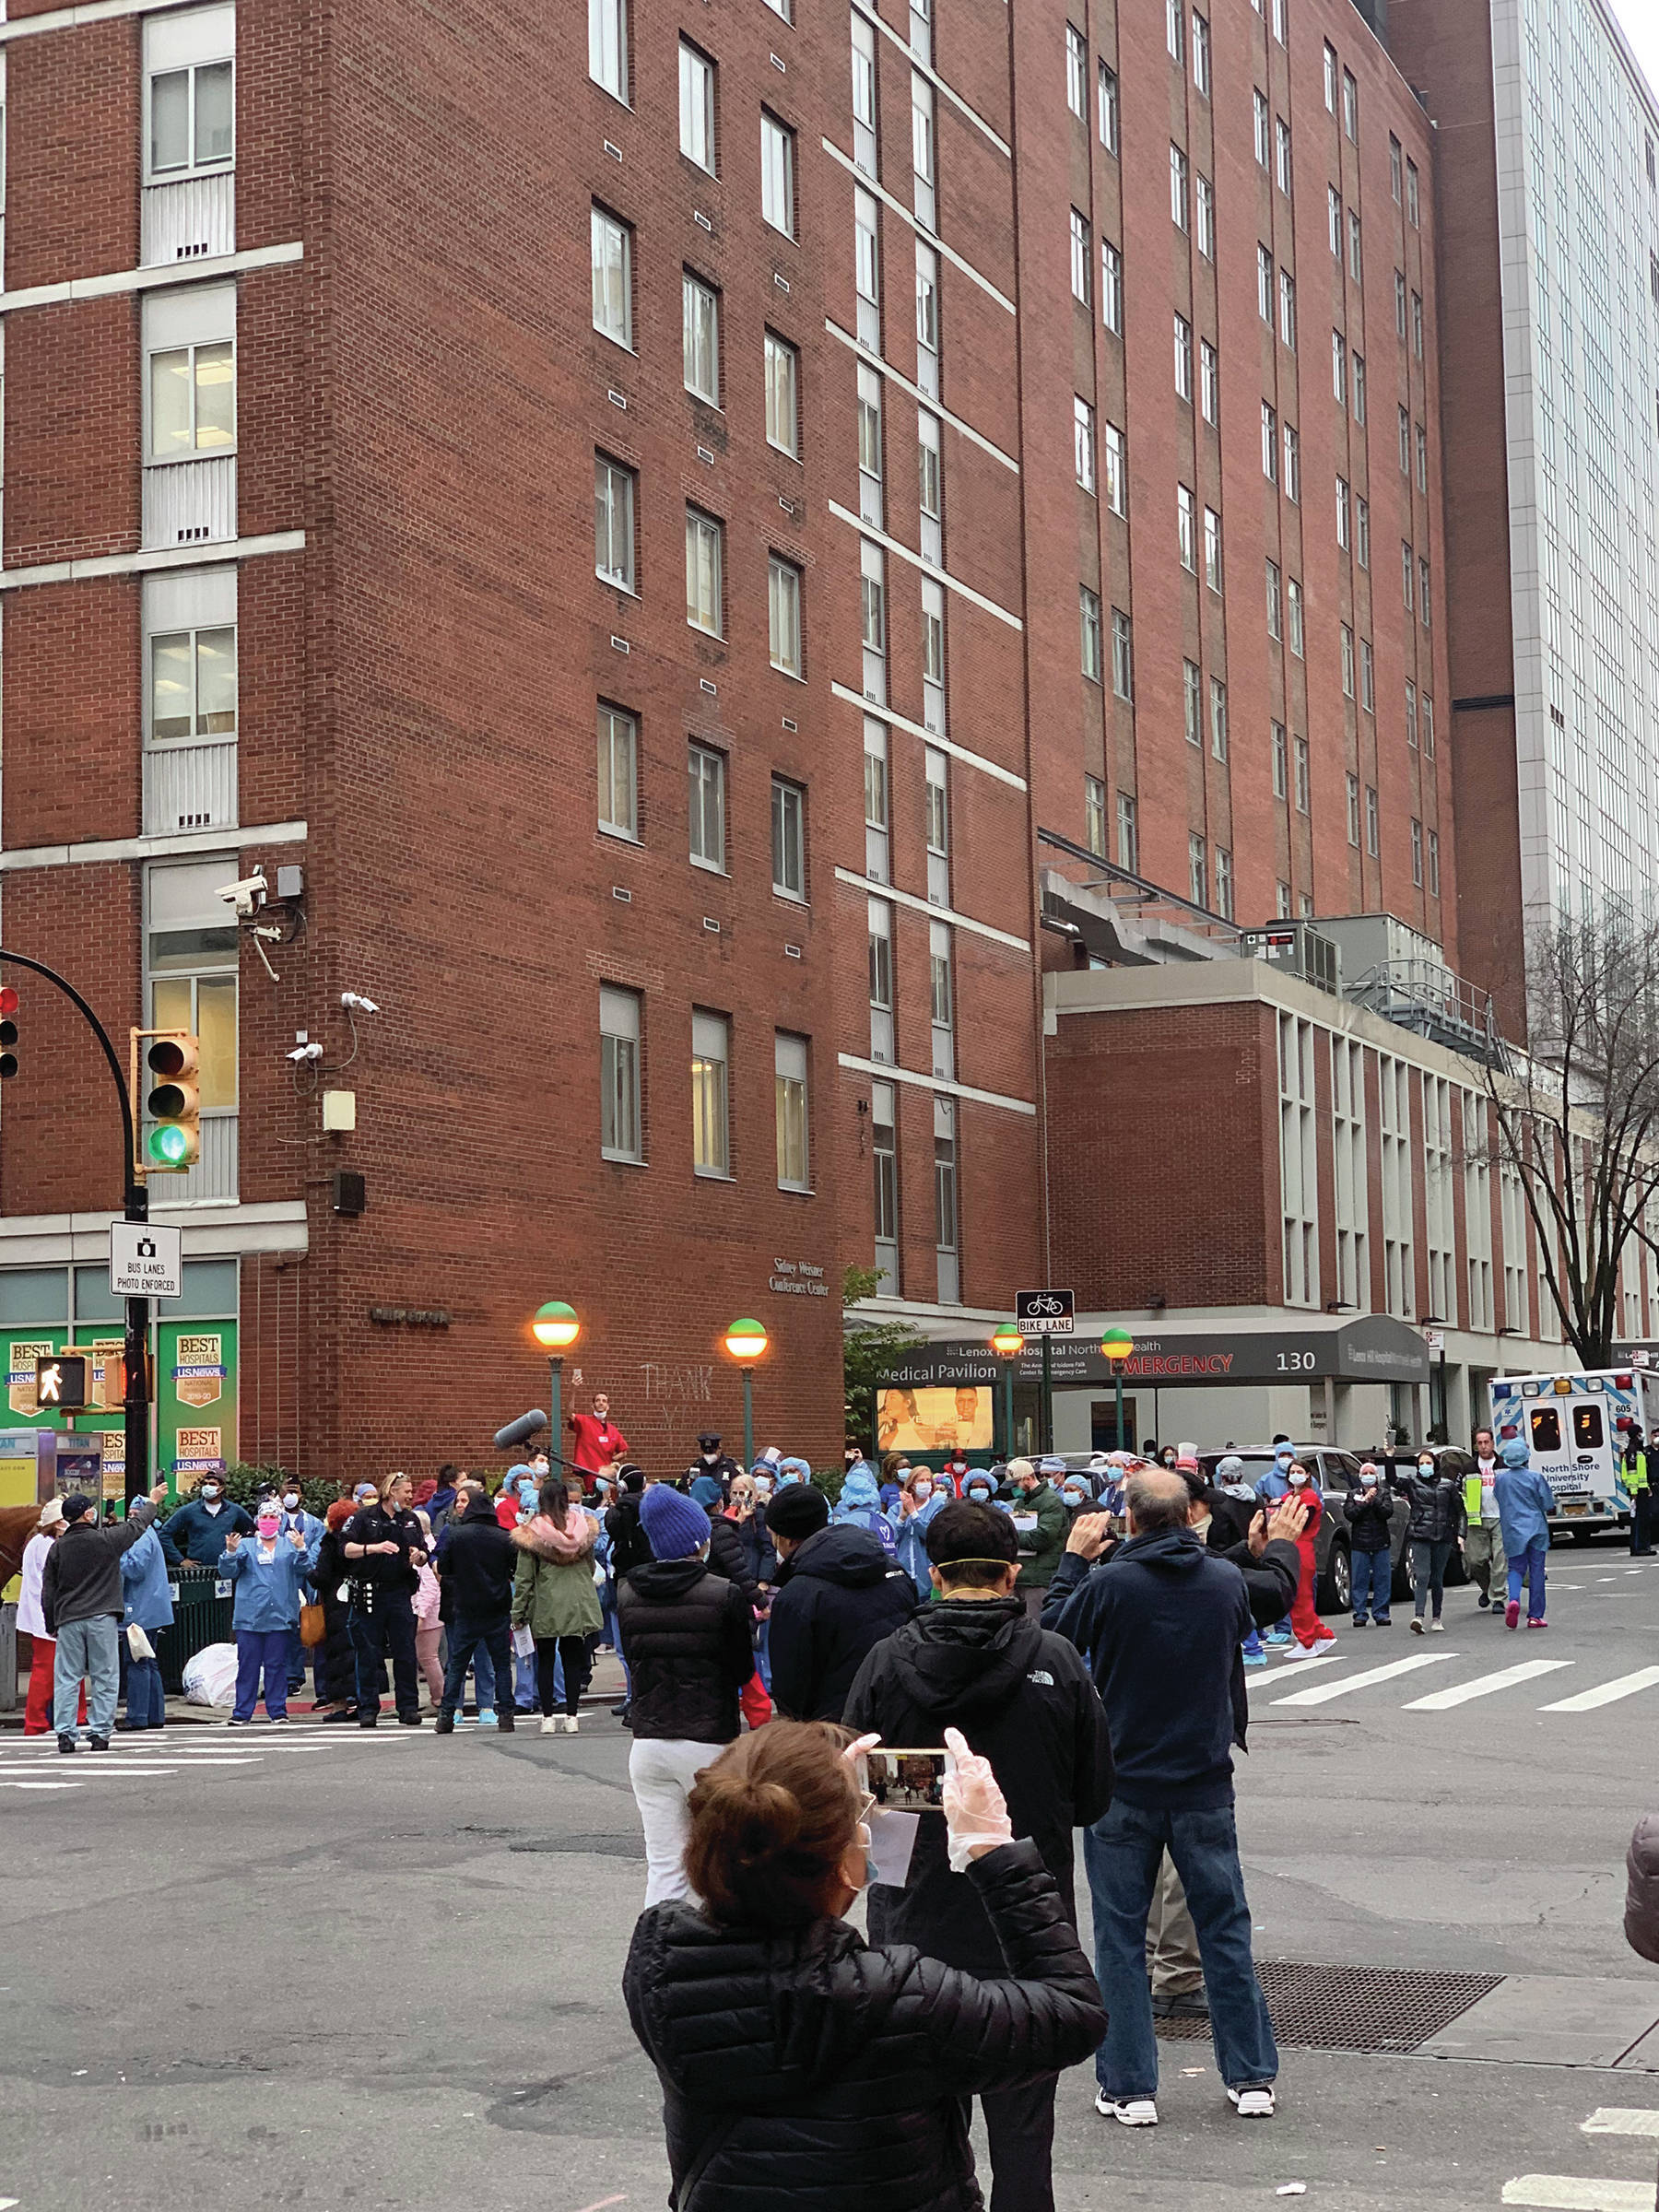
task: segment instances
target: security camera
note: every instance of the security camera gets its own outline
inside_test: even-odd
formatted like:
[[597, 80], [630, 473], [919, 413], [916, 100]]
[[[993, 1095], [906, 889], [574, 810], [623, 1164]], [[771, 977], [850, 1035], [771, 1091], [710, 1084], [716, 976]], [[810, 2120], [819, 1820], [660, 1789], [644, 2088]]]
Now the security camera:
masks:
[[381, 1010], [377, 1003], [360, 994], [348, 990], [342, 993], [340, 1002], [343, 1007], [367, 1015], [375, 1015]]
[[320, 1060], [323, 1055], [323, 1046], [315, 1041], [309, 1041], [291, 1050], [285, 1056], [292, 1063], [299, 1064]]
[[232, 905], [239, 918], [251, 918], [265, 902], [268, 893], [268, 885], [262, 870], [250, 877], [219, 888], [216, 895]]

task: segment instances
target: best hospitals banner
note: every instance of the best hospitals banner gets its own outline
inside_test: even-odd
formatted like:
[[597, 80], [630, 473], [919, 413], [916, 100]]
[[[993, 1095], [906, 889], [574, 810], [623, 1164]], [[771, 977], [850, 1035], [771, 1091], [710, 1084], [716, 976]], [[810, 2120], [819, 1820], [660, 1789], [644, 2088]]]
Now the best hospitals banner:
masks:
[[156, 1390], [158, 1404], [157, 1472], [171, 1480], [180, 1493], [194, 1488], [204, 1473], [222, 1470], [238, 1457], [238, 1326], [232, 1322], [163, 1323], [159, 1326]]

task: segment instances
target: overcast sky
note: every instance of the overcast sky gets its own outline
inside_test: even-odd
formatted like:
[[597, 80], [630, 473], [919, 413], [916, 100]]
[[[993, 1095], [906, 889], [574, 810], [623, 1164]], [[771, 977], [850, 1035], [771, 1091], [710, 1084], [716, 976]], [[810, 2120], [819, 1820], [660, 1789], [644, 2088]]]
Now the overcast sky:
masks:
[[1614, 0], [1614, 7], [1628, 38], [1644, 69], [1651, 88], [1659, 96], [1659, 0]]

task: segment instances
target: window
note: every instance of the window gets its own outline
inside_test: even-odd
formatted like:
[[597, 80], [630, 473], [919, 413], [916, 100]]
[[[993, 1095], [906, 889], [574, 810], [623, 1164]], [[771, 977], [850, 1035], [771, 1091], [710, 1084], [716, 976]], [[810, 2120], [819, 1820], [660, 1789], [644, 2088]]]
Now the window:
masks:
[[1280, 879], [1276, 882], [1276, 916], [1280, 919], [1289, 918], [1292, 911], [1290, 886]]
[[712, 406], [719, 406], [719, 323], [718, 296], [712, 288], [688, 270], [683, 273], [683, 369], [685, 388]]
[[861, 621], [866, 694], [885, 686], [885, 559], [883, 548], [868, 540], [861, 540]]
[[234, 286], [217, 286], [195, 291], [148, 294], [144, 300], [144, 341], [147, 358], [148, 457], [159, 462], [234, 451], [237, 438], [235, 344], [236, 295]]
[[934, 1101], [935, 1235], [938, 1298], [944, 1303], [956, 1303], [961, 1299], [959, 1241], [958, 1170], [955, 1101], [936, 1095]]
[[158, 181], [223, 169], [234, 156], [234, 63], [231, 57], [194, 60], [182, 66], [156, 65], [180, 57], [182, 45], [227, 45], [234, 37], [233, 29], [218, 30], [218, 13], [176, 17], [147, 29], [147, 54], [152, 64], [146, 88], [148, 104], [148, 178]]
[[1428, 888], [1431, 896], [1438, 898], [1440, 894], [1440, 841], [1437, 832], [1430, 830], [1428, 834]]
[[936, 229], [935, 112], [934, 88], [930, 80], [919, 72], [912, 72], [912, 145], [915, 213], [920, 222], [928, 229]]
[[1103, 61], [1099, 65], [1098, 112], [1099, 134], [1102, 144], [1113, 156], [1119, 154], [1121, 139], [1121, 111], [1118, 75]]
[[1347, 802], [1347, 841], [1350, 847], [1358, 850], [1360, 842], [1360, 788], [1359, 777], [1350, 771], [1346, 778]]
[[1370, 570], [1371, 540], [1369, 502], [1364, 497], [1357, 497], [1355, 504], [1355, 547], [1357, 562], [1361, 570]]
[[1369, 1212], [1369, 1175], [1364, 1124], [1364, 1081], [1363, 1047], [1347, 1039], [1331, 1038], [1336, 1281], [1335, 1291], [1339, 1301], [1355, 1309], [1369, 1306], [1370, 1289], [1367, 1259]]
[[1171, 143], [1170, 148], [1170, 188], [1171, 218], [1177, 228], [1184, 231], [1188, 227], [1188, 163], [1186, 155], [1179, 146]]
[[1340, 262], [1343, 250], [1343, 207], [1340, 194], [1335, 186], [1327, 186], [1328, 242], [1332, 256]]
[[[218, 861], [151, 865], [147, 870], [149, 1021], [153, 1027], [188, 1030], [199, 1040], [198, 1090], [203, 1115], [235, 1113], [238, 1103], [238, 931], [217, 890], [232, 862]], [[204, 1178], [211, 1174], [211, 1132], [203, 1130]]]
[[1335, 50], [1327, 41], [1324, 47], [1324, 103], [1328, 112], [1335, 114], [1336, 111], [1336, 100], [1338, 62]]
[[1266, 608], [1268, 635], [1277, 640], [1282, 639], [1282, 576], [1278, 564], [1268, 559], [1265, 564]]
[[1219, 761], [1228, 759], [1228, 707], [1226, 684], [1212, 677], [1209, 687], [1210, 698], [1211, 746], [1213, 757]]
[[1365, 793], [1366, 830], [1366, 847], [1369, 856], [1374, 859], [1380, 855], [1380, 813], [1379, 795], [1375, 787], [1367, 785]]
[[1346, 342], [1341, 332], [1334, 329], [1332, 333], [1332, 379], [1334, 397], [1340, 402], [1347, 402]]
[[1339, 476], [1335, 481], [1335, 521], [1337, 543], [1344, 548], [1349, 547], [1351, 535], [1351, 499], [1350, 488], [1347, 480]]
[[1486, 1104], [1479, 1093], [1465, 1090], [1461, 1100], [1461, 1118], [1468, 1293], [1467, 1326], [1472, 1330], [1489, 1334], [1494, 1326], [1490, 1163], [1486, 1137]]
[[1178, 548], [1182, 566], [1190, 571], [1196, 572], [1196, 503], [1193, 492], [1184, 486], [1177, 486]]
[[1300, 735], [1293, 738], [1294, 799], [1297, 811], [1304, 815], [1311, 814], [1310, 752], [1308, 739]]
[[1356, 422], [1362, 425], [1366, 419], [1365, 362], [1362, 356], [1356, 352], [1351, 356], [1352, 409]]
[[1362, 638], [1359, 641], [1359, 703], [1366, 712], [1375, 712], [1374, 653], [1371, 641]]
[[1192, 62], [1194, 85], [1200, 94], [1207, 99], [1211, 90], [1211, 52], [1209, 24], [1206, 18], [1194, 11], [1192, 18]]
[[689, 857], [695, 865], [721, 873], [725, 873], [725, 785], [726, 765], [724, 754], [693, 742], [688, 748], [689, 805]]
[[1101, 249], [1101, 279], [1102, 320], [1105, 327], [1115, 335], [1122, 335], [1124, 325], [1124, 276], [1121, 252], [1112, 244], [1103, 241]]
[[1500, 1222], [1502, 1241], [1505, 1327], [1524, 1333], [1530, 1324], [1527, 1268], [1527, 1213], [1521, 1171], [1505, 1161], [1500, 1165]]
[[1288, 641], [1292, 653], [1302, 658], [1304, 651], [1303, 594], [1300, 580], [1287, 578]]
[[1272, 788], [1275, 796], [1282, 800], [1288, 796], [1288, 747], [1287, 731], [1282, 724], [1274, 721], [1271, 724], [1271, 762]]
[[146, 740], [152, 747], [235, 739], [238, 731], [237, 575], [233, 569], [173, 572], [146, 576], [143, 586], [143, 614], [148, 671]]
[[1287, 0], [1272, 0], [1272, 20], [1273, 33], [1277, 41], [1282, 45], [1287, 44]]
[[1074, 461], [1076, 480], [1080, 488], [1092, 494], [1096, 488], [1094, 412], [1092, 406], [1080, 396], [1074, 395]]
[[1361, 227], [1359, 216], [1350, 208], [1347, 218], [1348, 257], [1349, 274], [1355, 283], [1362, 281]]
[[1294, 278], [1281, 268], [1279, 276], [1279, 333], [1282, 342], [1293, 352], [1296, 348], [1295, 287]]
[[1391, 195], [1395, 205], [1401, 204], [1403, 190], [1403, 153], [1399, 140], [1391, 133], [1389, 136], [1389, 155]]
[[1123, 516], [1126, 512], [1126, 443], [1124, 431], [1109, 422], [1105, 427], [1103, 445], [1104, 486], [1107, 504], [1113, 512]]
[[1453, 1253], [1453, 1197], [1451, 1124], [1451, 1086], [1445, 1078], [1422, 1075], [1425, 1186], [1425, 1213], [1430, 1311], [1455, 1327], [1457, 1319], [1457, 1299]]
[[918, 241], [916, 250], [916, 334], [918, 348], [918, 383], [934, 397], [938, 396], [940, 339], [937, 255], [932, 248]]
[[1070, 210], [1070, 281], [1073, 297], [1087, 305], [1088, 299], [1089, 262], [1090, 256], [1089, 226], [1086, 218], [1075, 207]]
[[805, 1038], [776, 1032], [774, 1041], [777, 1180], [780, 1189], [804, 1191], [810, 1190], [809, 1167], [807, 1093], [807, 1041]]
[[1073, 113], [1081, 119], [1086, 115], [1087, 45], [1083, 33], [1069, 22], [1065, 29], [1067, 104]]
[[942, 542], [938, 536], [942, 524], [942, 496], [941, 427], [939, 419], [924, 409], [918, 412], [919, 503], [922, 519], [922, 552], [936, 563], [942, 561]]
[[1257, 256], [1258, 295], [1258, 312], [1261, 320], [1272, 328], [1274, 321], [1274, 265], [1271, 253], [1266, 246], [1259, 243]]
[[1271, 167], [1271, 111], [1265, 95], [1257, 87], [1253, 93], [1253, 106], [1254, 149], [1256, 163], [1265, 171]]
[[1193, 903], [1204, 909], [1208, 907], [1207, 882], [1207, 852], [1206, 839], [1194, 831], [1189, 834], [1189, 895]]
[[1312, 1023], [1281, 1012], [1278, 1018], [1279, 1159], [1282, 1210], [1284, 1297], [1288, 1305], [1316, 1305], [1320, 1296], [1318, 1242], [1317, 1149], [1314, 1073], [1314, 1029]]
[[880, 1282], [888, 1293], [897, 1293], [900, 1286], [899, 1242], [900, 1206], [896, 1121], [897, 1087], [891, 1083], [874, 1082], [871, 1087], [874, 1256]]
[[686, 518], [687, 624], [715, 636], [723, 635], [724, 527], [718, 521], [688, 506]]
[[1426, 493], [1429, 488], [1428, 476], [1428, 441], [1425, 425], [1418, 423], [1415, 430], [1416, 456], [1416, 469], [1418, 488]]
[[1223, 588], [1223, 563], [1220, 517], [1217, 512], [1206, 506], [1204, 517], [1205, 569], [1206, 584], [1210, 590], [1220, 594]]
[[1262, 449], [1262, 461], [1265, 477], [1277, 483], [1278, 469], [1277, 456], [1278, 449], [1277, 419], [1276, 410], [1264, 400], [1261, 410]]
[[1350, 626], [1343, 624], [1339, 626], [1342, 689], [1344, 697], [1352, 700], [1355, 695], [1355, 661], [1354, 634]]
[[[875, 370], [860, 365], [858, 371], [856, 414], [860, 481], [860, 517], [880, 528], [884, 519], [883, 493], [884, 456], [882, 428], [882, 382]], [[769, 362], [769, 416], [771, 406], [770, 366]]]
[[1412, 347], [1414, 356], [1420, 363], [1424, 358], [1424, 315], [1423, 301], [1420, 293], [1413, 291], [1411, 299]]
[[1407, 680], [1405, 687], [1405, 719], [1406, 739], [1408, 748], [1416, 749], [1418, 744], [1418, 699], [1415, 684]]
[[1409, 473], [1410, 464], [1409, 453], [1410, 419], [1406, 407], [1400, 406], [1397, 412], [1399, 465], [1402, 473]]
[[1107, 852], [1107, 835], [1105, 786], [1100, 779], [1086, 774], [1084, 782], [1085, 820], [1085, 841], [1088, 850], [1099, 857], [1105, 858]]
[[1276, 172], [1278, 188], [1287, 196], [1290, 196], [1292, 192], [1291, 131], [1288, 123], [1281, 117], [1276, 119]]
[[1434, 757], [1435, 749], [1433, 703], [1430, 695], [1424, 693], [1421, 697], [1421, 720], [1423, 748], [1426, 755], [1430, 758]]
[[594, 455], [594, 565], [598, 577], [629, 593], [634, 590], [635, 566], [634, 531], [635, 481], [633, 471], [600, 453]]
[[1350, 140], [1358, 143], [1358, 91], [1356, 80], [1349, 70], [1344, 69], [1342, 76], [1342, 111], [1345, 134]]
[[853, 10], [851, 19], [852, 49], [851, 56], [854, 161], [857, 168], [874, 178], [878, 172], [878, 149], [877, 128], [876, 34], [873, 26]]
[[929, 903], [946, 907], [950, 903], [948, 776], [947, 755], [931, 745], [924, 749], [925, 823]]
[[620, 101], [628, 101], [628, 68], [626, 0], [588, 0], [589, 50], [589, 71], [591, 78]]
[[600, 1045], [601, 1150], [604, 1158], [639, 1162], [642, 1160], [640, 1068], [641, 1000], [635, 992], [602, 985], [600, 991]]
[[1190, 403], [1193, 397], [1192, 333], [1190, 324], [1178, 313], [1173, 316], [1173, 350], [1175, 388], [1179, 396]]
[[1138, 871], [1138, 845], [1136, 803], [1131, 794], [1119, 793], [1117, 799], [1117, 865], [1132, 872]]
[[1418, 610], [1422, 627], [1426, 629], [1430, 627], [1431, 599], [1430, 564], [1426, 557], [1418, 557]]
[[711, 175], [716, 174], [715, 127], [715, 64], [682, 37], [679, 45], [679, 143], [680, 152]]
[[1300, 445], [1299, 433], [1293, 426], [1287, 424], [1283, 426], [1283, 487], [1287, 497], [1293, 502], [1300, 502]]
[[1234, 912], [1233, 865], [1231, 852], [1218, 847], [1214, 854], [1215, 873], [1215, 912], [1224, 919], [1232, 920]]
[[1396, 269], [1394, 276], [1394, 317], [1397, 335], [1403, 340], [1408, 334], [1407, 312], [1407, 287], [1403, 272]]
[[888, 735], [885, 724], [867, 716], [864, 724], [864, 774], [866, 876], [882, 883], [890, 880], [888, 863], [889, 805], [888, 800]]
[[892, 908], [886, 900], [872, 898], [868, 901], [868, 983], [871, 1016], [871, 1058], [890, 1063], [895, 1059], [893, 1010], [894, 1003], [892, 952]]
[[1415, 163], [1406, 159], [1406, 213], [1409, 223], [1415, 228], [1419, 227], [1419, 200], [1418, 173]]
[[1411, 1318], [1414, 1309], [1414, 1276], [1412, 1241], [1412, 1182], [1410, 1147], [1410, 1071], [1406, 1063], [1386, 1055], [1379, 1055], [1382, 1187], [1385, 1294], [1388, 1310], [1400, 1318]]
[[1195, 177], [1195, 234], [1198, 250], [1202, 255], [1213, 261], [1216, 253], [1216, 213], [1214, 186], [1211, 180], [1201, 173]]
[[787, 776], [772, 776], [772, 888], [787, 898], [807, 897], [807, 795], [797, 783], [791, 783]]
[[1184, 18], [1182, 0], [1166, 0], [1166, 35], [1168, 50], [1171, 59], [1178, 63], [1184, 63]]
[[854, 250], [857, 333], [860, 344], [878, 352], [881, 341], [879, 225], [877, 203], [872, 194], [860, 188], [854, 192]]
[[692, 1060], [691, 1064], [693, 1162], [696, 1174], [722, 1177], [729, 1176], [729, 1026], [725, 1017], [694, 1011], [692, 1018]]
[[1200, 361], [1200, 407], [1204, 419], [1212, 426], [1218, 427], [1218, 397], [1219, 366], [1218, 349], [1207, 340], [1201, 339], [1199, 347]]
[[1130, 618], [1114, 606], [1112, 611], [1112, 676], [1113, 689], [1117, 696], [1127, 700], [1133, 699], [1132, 627]]
[[1079, 586], [1081, 653], [1081, 671], [1085, 677], [1096, 682], [1101, 681], [1101, 607], [1099, 596], [1086, 586]]
[[764, 222], [793, 238], [795, 232], [795, 134], [767, 111], [761, 112], [761, 209]]
[[793, 0], [766, 0], [766, 5], [786, 23], [794, 23]]
[[775, 669], [798, 678], [803, 675], [801, 602], [803, 579], [798, 566], [773, 553], [769, 561], [769, 633], [771, 662]]
[[600, 702], [597, 714], [598, 826], [604, 830], [633, 840], [638, 837], [638, 725], [633, 714]]
[[1414, 611], [1414, 558], [1411, 545], [1402, 542], [1402, 565], [1403, 603], [1406, 612]]
[[937, 922], [929, 924], [929, 971], [932, 1071], [936, 1079], [955, 1079], [954, 1000], [951, 932], [948, 924]]
[[1184, 726], [1186, 740], [1195, 747], [1202, 746], [1202, 677], [1198, 665], [1189, 660], [1182, 660]]
[[594, 328], [624, 347], [631, 348], [631, 232], [628, 226], [594, 204], [591, 216], [591, 250]]
[[[769, 330], [765, 336], [765, 422], [767, 441], [776, 449], [799, 458], [798, 352], [794, 346]], [[879, 419], [877, 416], [876, 444], [879, 453]], [[861, 418], [861, 466], [863, 448], [863, 433]]]

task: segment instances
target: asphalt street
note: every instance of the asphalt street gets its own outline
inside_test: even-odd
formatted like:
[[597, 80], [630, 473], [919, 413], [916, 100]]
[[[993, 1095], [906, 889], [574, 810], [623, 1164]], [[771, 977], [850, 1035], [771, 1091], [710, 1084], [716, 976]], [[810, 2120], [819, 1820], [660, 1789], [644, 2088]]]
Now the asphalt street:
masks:
[[[602, 1712], [575, 1738], [464, 1732], [196, 1726], [72, 1761], [0, 1732], [0, 1807], [11, 1877], [0, 1959], [6, 2126], [0, 2134], [0, 2203], [29, 2212], [194, 2212], [197, 2207], [573, 2212], [666, 2204], [656, 2083], [630, 2037], [618, 1982], [644, 1876], [622, 1727]], [[1659, 1560], [1637, 1567], [1611, 1547], [1554, 1554], [1549, 1630], [1510, 1633], [1476, 1610], [1472, 1590], [1448, 1593], [1444, 1636], [1340, 1630], [1334, 1656], [1253, 1676], [1252, 1754], [1241, 1763], [1240, 1823], [1261, 1959], [1510, 1976], [1442, 2039], [1449, 2055], [1286, 2049], [1277, 2120], [1241, 2124], [1224, 2103], [1206, 2041], [1165, 2043], [1159, 2130], [1130, 2133], [1094, 2116], [1086, 2068], [1061, 2084], [1058, 2205], [1197, 2209], [1269, 2202], [1292, 2186], [1324, 2212], [1524, 2204], [1632, 2212], [1653, 2205], [1659, 2077], [1659, 1980], [1621, 1940], [1622, 1855], [1634, 1818], [1659, 1800]]]

